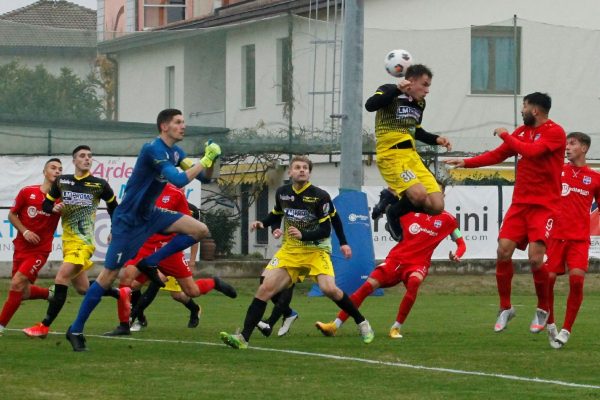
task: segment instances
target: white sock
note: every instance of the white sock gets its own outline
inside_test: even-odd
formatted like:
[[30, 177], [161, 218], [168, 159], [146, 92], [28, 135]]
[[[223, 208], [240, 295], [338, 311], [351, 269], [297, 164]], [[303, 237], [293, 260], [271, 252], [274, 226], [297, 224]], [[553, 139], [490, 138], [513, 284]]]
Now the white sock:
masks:
[[391, 328], [396, 328], [401, 329], [402, 325], [402, 324], [396, 321], [395, 321]]
[[343, 322], [343, 321], [338, 318], [336, 318], [334, 322], [337, 328], [340, 328], [342, 326]]

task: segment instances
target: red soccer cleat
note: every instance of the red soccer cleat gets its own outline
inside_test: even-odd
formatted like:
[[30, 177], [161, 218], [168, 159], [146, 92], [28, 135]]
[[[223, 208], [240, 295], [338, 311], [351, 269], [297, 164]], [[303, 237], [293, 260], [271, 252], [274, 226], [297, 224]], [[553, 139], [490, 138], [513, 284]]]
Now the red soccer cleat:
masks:
[[49, 327], [48, 327], [44, 325], [40, 322], [35, 325], [31, 327], [22, 330], [24, 334], [31, 338], [37, 338], [35, 337], [42, 339], [46, 338], [49, 332]]

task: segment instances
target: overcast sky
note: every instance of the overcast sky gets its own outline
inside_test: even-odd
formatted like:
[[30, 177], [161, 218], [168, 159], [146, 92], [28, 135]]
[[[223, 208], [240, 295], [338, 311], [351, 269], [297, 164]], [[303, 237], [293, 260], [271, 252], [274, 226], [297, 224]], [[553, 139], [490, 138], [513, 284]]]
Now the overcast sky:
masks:
[[[36, 2], [36, 0], [0, 0], [0, 15], [10, 11], [32, 4]], [[96, 10], [97, 8], [97, 0], [68, 0], [71, 2], [91, 9]]]

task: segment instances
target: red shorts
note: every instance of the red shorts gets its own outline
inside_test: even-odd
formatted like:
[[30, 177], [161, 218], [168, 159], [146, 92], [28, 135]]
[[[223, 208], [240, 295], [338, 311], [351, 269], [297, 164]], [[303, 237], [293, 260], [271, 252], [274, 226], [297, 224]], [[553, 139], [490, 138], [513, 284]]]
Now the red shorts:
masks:
[[[164, 275], [173, 277], [177, 279], [189, 277], [193, 275], [183, 252], [182, 250], [160, 261], [158, 268]], [[136, 265], [141, 259], [154, 253], [167, 243], [165, 242], [161, 242], [157, 243], [145, 244], [138, 252], [135, 258], [134, 258], [123, 265]], [[145, 280], [135, 279], [141, 282], [145, 282]]]
[[527, 247], [528, 243], [542, 241], [545, 245], [550, 237], [552, 228], [554, 215], [554, 211], [546, 207], [533, 205], [517, 204], [512, 204], [509, 208], [503, 220], [499, 235], [499, 239], [508, 239], [517, 243], [517, 248], [524, 251]]
[[576, 268], [581, 269], [587, 272], [588, 268], [588, 261], [590, 244], [589, 240], [571, 240], [551, 239], [548, 243], [547, 255], [548, 259], [546, 264], [548, 271], [561, 275], [566, 272], [566, 266], [570, 269]]
[[45, 264], [50, 253], [19, 253], [15, 252], [13, 255], [13, 263], [12, 276], [14, 276], [17, 271], [26, 276], [31, 283], [35, 282], [41, 269]]
[[392, 287], [402, 282], [405, 284], [408, 282], [408, 279], [412, 273], [417, 272], [423, 276], [423, 280], [427, 276], [429, 267], [420, 265], [402, 265], [393, 259], [387, 258], [384, 262], [380, 264], [374, 269], [370, 275], [370, 278], [377, 280], [380, 284], [382, 288]]

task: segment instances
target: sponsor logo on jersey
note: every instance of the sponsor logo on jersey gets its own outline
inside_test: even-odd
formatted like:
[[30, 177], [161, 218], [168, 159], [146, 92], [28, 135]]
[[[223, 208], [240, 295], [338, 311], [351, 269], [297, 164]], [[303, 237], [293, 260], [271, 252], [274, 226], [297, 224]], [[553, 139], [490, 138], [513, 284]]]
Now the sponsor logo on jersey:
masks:
[[62, 197], [63, 201], [66, 205], [75, 205], [88, 206], [93, 204], [94, 195], [89, 193], [83, 193], [67, 191], [63, 191]]
[[166, 203], [165, 204], [169, 202], [170, 200], [170, 196], [166, 195], [168, 196], [163, 196], [162, 199], [162, 203]]
[[584, 176], [583, 179], [583, 183], [587, 185], [591, 184], [591, 177], [589, 176]]
[[423, 232], [433, 237], [438, 236], [438, 233], [434, 231], [421, 227], [420, 224], [415, 222], [416, 223], [412, 223], [409, 227], [409, 232], [414, 235], [419, 234], [417, 233]]
[[580, 194], [580, 195], [584, 196], [588, 196], [590, 192], [587, 190], [579, 188], [574, 187], [570, 187], [567, 183], [563, 183], [562, 185], [561, 196], [566, 196], [570, 194], [571, 192]]
[[302, 198], [303, 202], [310, 203], [316, 203], [319, 199], [318, 197], [304, 196]]
[[303, 220], [307, 219], [310, 215], [310, 211], [301, 209], [285, 208], [285, 217], [289, 218], [290, 219]]
[[33, 218], [37, 216], [38, 211], [36, 207], [34, 206], [29, 206], [27, 209], [27, 215], [31, 218]]
[[280, 200], [287, 201], [292, 201], [292, 203], [295, 199], [295, 196], [293, 195], [280, 195]]
[[75, 182], [69, 179], [67, 179], [61, 178], [59, 181], [60, 184], [71, 185], [75, 185]]
[[397, 109], [396, 114], [396, 118], [400, 120], [402, 120], [413, 119], [417, 121], [420, 119], [421, 115], [421, 111], [418, 109], [414, 107], [408, 106], [399, 106]]
[[84, 182], [84, 186], [89, 187], [94, 187], [98, 188], [102, 186], [102, 184], [98, 182]]

